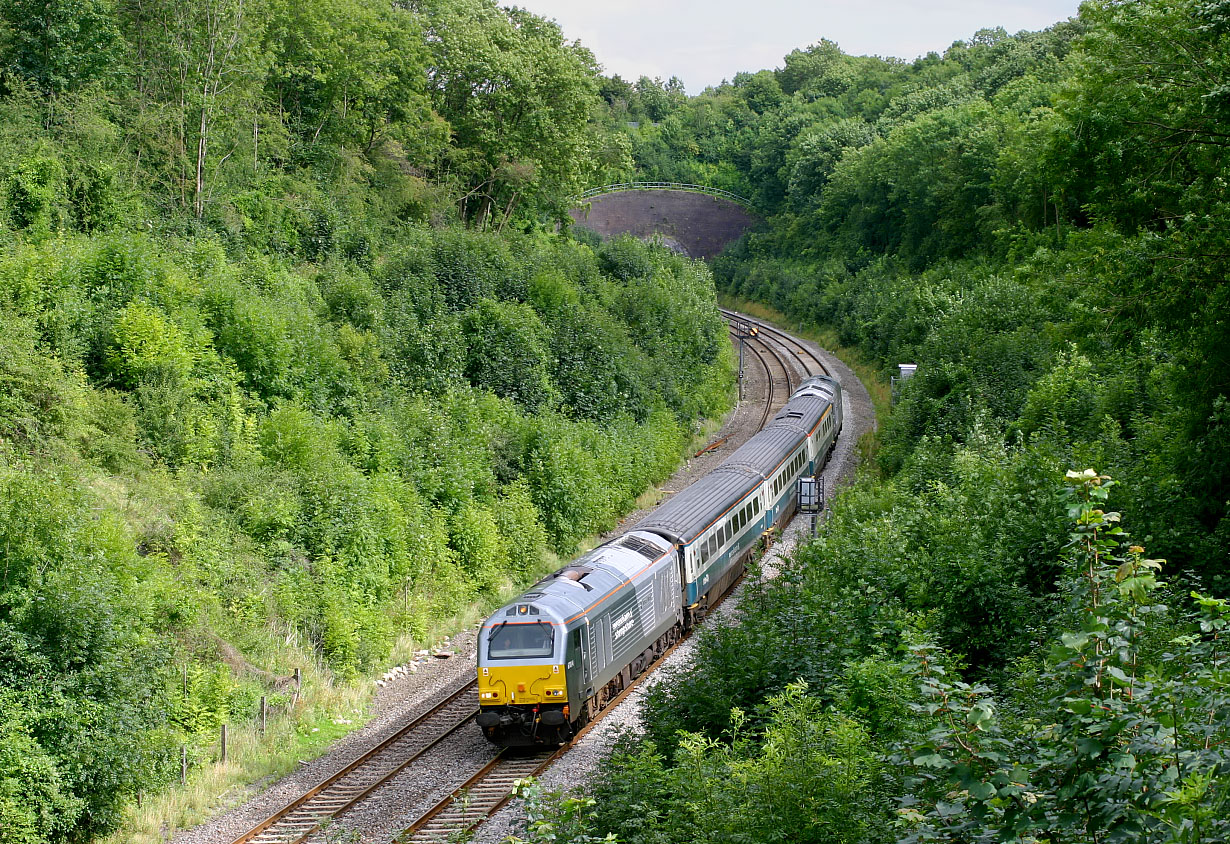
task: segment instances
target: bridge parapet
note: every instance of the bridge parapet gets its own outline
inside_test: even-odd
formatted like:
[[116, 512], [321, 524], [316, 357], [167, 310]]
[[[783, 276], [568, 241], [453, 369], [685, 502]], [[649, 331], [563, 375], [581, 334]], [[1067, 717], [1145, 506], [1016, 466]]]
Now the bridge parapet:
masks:
[[730, 200], [752, 211], [751, 201], [737, 194], [723, 189], [700, 185], [669, 182], [629, 182], [627, 183], [615, 183], [587, 189], [576, 198], [578, 202], [606, 194], [629, 191], [658, 190], [680, 191], [707, 195]]

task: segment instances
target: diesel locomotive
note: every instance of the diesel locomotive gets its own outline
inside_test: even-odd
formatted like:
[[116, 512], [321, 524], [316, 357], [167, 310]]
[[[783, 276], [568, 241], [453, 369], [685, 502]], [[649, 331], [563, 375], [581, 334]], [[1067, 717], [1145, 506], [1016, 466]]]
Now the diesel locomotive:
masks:
[[488, 619], [478, 633], [479, 726], [490, 741], [506, 747], [564, 743], [698, 621], [739, 576], [761, 536], [789, 519], [797, 505], [797, 479], [817, 473], [829, 459], [842, 426], [841, 384], [828, 376], [815, 376], [801, 384], [774, 419], [711, 472], [658, 507], [624, 535], [585, 554], [543, 580]]

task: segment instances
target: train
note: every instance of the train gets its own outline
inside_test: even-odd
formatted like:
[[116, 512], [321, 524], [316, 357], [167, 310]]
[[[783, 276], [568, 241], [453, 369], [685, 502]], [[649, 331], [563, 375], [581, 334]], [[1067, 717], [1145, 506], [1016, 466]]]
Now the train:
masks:
[[828, 376], [813, 376], [802, 383], [774, 418], [712, 471], [669, 499], [622, 535], [580, 556], [495, 612], [480, 628], [477, 646], [478, 724], [489, 741], [506, 748], [564, 744], [691, 628], [737, 580], [762, 537], [787, 522], [797, 507], [799, 478], [816, 475], [828, 461], [842, 428], [841, 384]]

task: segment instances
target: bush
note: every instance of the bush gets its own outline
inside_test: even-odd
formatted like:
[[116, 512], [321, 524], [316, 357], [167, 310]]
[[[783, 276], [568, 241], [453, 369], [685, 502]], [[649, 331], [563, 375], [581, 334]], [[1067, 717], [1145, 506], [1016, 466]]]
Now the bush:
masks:
[[22, 161], [8, 178], [5, 185], [5, 195], [9, 216], [13, 226], [20, 229], [28, 229], [37, 234], [45, 234], [63, 228], [63, 206], [65, 199], [65, 178], [62, 165], [58, 160], [45, 157], [33, 157]]

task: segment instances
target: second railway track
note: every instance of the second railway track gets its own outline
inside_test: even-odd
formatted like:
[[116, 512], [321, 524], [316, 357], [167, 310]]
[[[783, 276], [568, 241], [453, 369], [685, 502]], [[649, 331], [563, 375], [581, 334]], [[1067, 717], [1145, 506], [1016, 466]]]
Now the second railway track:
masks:
[[828, 369], [814, 352], [804, 343], [772, 325], [732, 310], [719, 308], [720, 313], [728, 320], [737, 320], [757, 327], [761, 337], [770, 339], [798, 362], [802, 370], [808, 375], [831, 374]]

